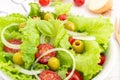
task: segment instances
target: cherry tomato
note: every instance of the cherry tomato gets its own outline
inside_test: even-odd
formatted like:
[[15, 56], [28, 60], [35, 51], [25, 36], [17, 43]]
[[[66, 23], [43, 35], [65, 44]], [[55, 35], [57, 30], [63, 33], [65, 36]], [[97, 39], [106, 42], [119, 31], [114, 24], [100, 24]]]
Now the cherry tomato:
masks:
[[[38, 51], [35, 56], [36, 59], [45, 52], [53, 48], [55, 48], [50, 44], [40, 44], [38, 47]], [[56, 52], [52, 52], [44, 56], [40, 59], [39, 58], [39, 62], [43, 64], [47, 64], [49, 59], [52, 57], [55, 57], [56, 56]]]
[[[83, 80], [83, 76], [76, 70], [75, 70], [72, 76], [69, 80]], [[66, 76], [68, 76], [70, 74], [71, 70], [69, 70]]]
[[74, 0], [75, 5], [78, 6], [82, 6], [84, 4], [85, 0]]
[[106, 56], [103, 54], [101, 54], [100, 61], [98, 64], [101, 65], [103, 65], [106, 59]]
[[66, 14], [62, 14], [58, 16], [58, 19], [62, 21], [63, 21], [67, 19], [67, 15]]
[[74, 38], [70, 37], [69, 36], [69, 41], [71, 45], [72, 45], [75, 40]]
[[50, 2], [50, 0], [39, 0], [39, 4], [42, 6], [47, 6]]
[[41, 72], [39, 76], [41, 80], [61, 80], [61, 79], [58, 74], [50, 70], [43, 70], [45, 71]]
[[[18, 49], [13, 49], [6, 46], [4, 46], [4, 51], [7, 52], [15, 53], [21, 51]], [[17, 39], [12, 39], [8, 40], [9, 43], [14, 44], [21, 44], [23, 42], [21, 40]]]

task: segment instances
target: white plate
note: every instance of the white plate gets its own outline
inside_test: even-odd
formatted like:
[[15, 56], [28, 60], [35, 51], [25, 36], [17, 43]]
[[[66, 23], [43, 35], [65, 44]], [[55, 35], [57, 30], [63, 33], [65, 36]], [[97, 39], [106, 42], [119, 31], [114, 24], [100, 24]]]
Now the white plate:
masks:
[[[120, 79], [118, 79], [112, 78], [114, 79], [108, 78], [108, 74], [109, 76], [112, 70], [115, 66], [115, 63], [116, 65], [118, 61], [120, 54], [119, 56], [120, 52], [119, 54], [120, 50], [119, 52], [120, 49], [114, 37], [114, 36], [113, 34], [110, 40], [110, 46], [108, 52], [109, 53], [107, 57], [107, 59], [104, 66], [103, 70], [94, 78], [91, 80], [108, 80], [106, 79], [113, 80], [120, 80]], [[8, 1], [4, 0], [1, 0], [0, 7], [0, 11], [2, 11], [9, 14], [9, 13], [18, 12], [23, 14], [27, 14], [28, 11], [29, 13], [29, 9], [28, 2], [29, 2], [33, 1], [32, 2], [35, 0], [20, 0], [18, 1], [23, 1], [22, 5], [20, 2], [16, 4], [10, 1], [12, 1], [12, 0], [6, 0]], [[85, 4], [81, 7], [74, 7], [72, 8], [71, 13], [78, 15], [82, 15], [88, 17], [92, 17], [90, 16], [95, 17], [99, 15], [95, 14], [94, 14], [88, 11], [87, 6], [87, 0], [86, 0]], [[1, 71], [0, 72], [0, 80], [9, 80], [11, 79], [7, 76]], [[53, 9], [48, 7], [43, 7], [42, 10], [53, 11]], [[65, 2], [71, 1], [73, 0], [65, 0]], [[9, 6], [6, 6], [6, 4], [9, 5]], [[14, 0], [13, 1], [17, 1], [18, 0]], [[9, 7], [10, 5], [12, 7]], [[4, 14], [0, 14], [1, 15], [5, 14], [3, 13]]]

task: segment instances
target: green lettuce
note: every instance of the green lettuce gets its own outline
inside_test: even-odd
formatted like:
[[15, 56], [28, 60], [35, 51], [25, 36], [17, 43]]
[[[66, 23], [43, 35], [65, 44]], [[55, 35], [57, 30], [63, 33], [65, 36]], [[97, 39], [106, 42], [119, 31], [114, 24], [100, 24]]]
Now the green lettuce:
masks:
[[55, 5], [55, 14], [57, 15], [64, 14], [68, 14], [70, 12], [72, 5], [72, 3], [63, 3], [59, 5]]
[[35, 55], [37, 51], [37, 47], [39, 43], [39, 33], [36, 27], [36, 23], [35, 19], [31, 19], [31, 18], [27, 20], [26, 25], [25, 27], [20, 29], [20, 30], [22, 37], [21, 52], [23, 53], [22, 58], [25, 64], [25, 68], [30, 68], [30, 67], [33, 63], [35, 59]]
[[64, 26], [62, 22], [58, 20], [54, 20], [52, 19], [48, 21], [53, 25], [54, 29], [55, 33], [54, 31], [55, 35], [52, 37], [54, 41], [54, 44], [52, 44], [56, 47], [58, 47], [60, 41], [64, 36], [66, 33], [66, 29], [65, 31]]
[[39, 11], [40, 13], [40, 8], [38, 4], [36, 3], [29, 3], [30, 7], [30, 11], [28, 16], [32, 17], [37, 16], [41, 15], [40, 14]]
[[[57, 59], [58, 57], [61, 63], [61, 65], [66, 65], [70, 67], [72, 66], [72, 60], [70, 56], [65, 52], [61, 51], [59, 51], [57, 55]], [[71, 47], [72, 49], [72, 47], [68, 40], [69, 40], [69, 38], [68, 34], [65, 34], [61, 39], [58, 46], [59, 47], [69, 50]], [[71, 53], [73, 53], [72, 50], [71, 51], [70, 49]]]
[[39, 4], [35, 3], [29, 3], [30, 9], [30, 13], [29, 11], [28, 17], [41, 17], [39, 18], [44, 19], [44, 14], [45, 16], [46, 12], [41, 11], [41, 6], [40, 8]]
[[111, 23], [109, 18], [105, 18], [101, 16], [96, 18], [86, 18], [82, 16], [75, 16], [71, 15], [73, 16], [69, 16], [68, 19], [69, 20], [73, 22], [76, 27], [76, 31], [81, 32], [86, 32], [89, 34], [87, 35], [94, 36], [96, 37], [96, 41], [103, 47], [104, 47], [105, 50], [108, 46], [108, 41], [110, 38], [111, 34], [113, 31], [113, 27], [112, 23]]
[[37, 28], [43, 35], [48, 36], [53, 36], [55, 34], [55, 30], [53, 29], [55, 29], [53, 25], [49, 22], [45, 20], [39, 20], [37, 21], [36, 22]]
[[29, 80], [27, 79], [32, 80], [37, 80], [35, 78], [29, 75], [27, 75], [20, 73], [18, 68], [13, 66], [15, 65], [10, 61], [6, 62], [0, 62], [0, 70], [1, 70], [5, 73], [11, 78], [14, 80]]
[[[22, 15], [17, 13], [15, 14], [16, 13], [12, 14], [2, 17], [0, 17], [0, 24], [1, 22], [0, 27], [0, 35], [2, 30], [2, 29], [7, 26], [11, 24], [12, 23], [21, 23], [26, 21], [26, 17], [25, 17]], [[4, 35], [6, 39], [9, 39], [14, 37], [19, 38], [20, 38], [20, 33], [17, 32], [17, 30], [12, 31], [14, 32], [8, 31], [7, 30], [4, 34], [6, 35]], [[3, 45], [1, 41], [1, 37], [0, 40], [0, 51], [4, 50], [3, 49]], [[13, 27], [13, 29], [14, 29], [14, 28]], [[12, 36], [11, 37], [11, 35], [12, 35]]]
[[99, 61], [100, 63], [100, 56], [101, 50], [99, 44], [95, 41], [84, 41], [85, 48], [83, 53], [82, 54], [78, 54], [75, 56], [76, 64], [76, 69], [84, 74], [84, 80], [89, 80], [96, 74], [101, 70], [102, 70], [102, 66], [98, 65]]
[[66, 75], [68, 71], [69, 66], [65, 65], [62, 66], [58, 68], [60, 69], [57, 71], [58, 74], [61, 78], [63, 80], [66, 78]]
[[[14, 79], [12, 80], [24, 80], [31, 79], [29, 80], [34, 80], [36, 79], [31, 76], [23, 74], [21, 74], [17, 68], [15, 68], [13, 63], [12, 62], [13, 54], [12, 53], [8, 53], [3, 51], [3, 43], [1, 42], [1, 38], [0, 41], [0, 70], [1, 70], [8, 75]], [[23, 15], [16, 13], [12, 14], [11, 14], [4, 17], [0, 17], [0, 24], [1, 22], [0, 27], [0, 34], [2, 30], [2, 29], [7, 26], [13, 23], [19, 23], [26, 22], [26, 17], [23, 16]], [[17, 28], [15, 27], [13, 28], [11, 28], [7, 30], [6, 31], [4, 35], [6, 39], [16, 38], [20, 38], [20, 35], [22, 34], [19, 33]]]

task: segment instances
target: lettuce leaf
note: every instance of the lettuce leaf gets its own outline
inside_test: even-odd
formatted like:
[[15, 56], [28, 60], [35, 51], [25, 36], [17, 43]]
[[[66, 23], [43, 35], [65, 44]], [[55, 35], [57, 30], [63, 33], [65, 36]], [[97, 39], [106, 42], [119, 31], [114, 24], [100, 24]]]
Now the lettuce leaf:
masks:
[[61, 78], [63, 80], [66, 78], [66, 75], [68, 71], [69, 66], [65, 65], [61, 66], [60, 66], [58, 71], [57, 72], [58, 74]]
[[[26, 17], [25, 17], [22, 15], [17, 13], [13, 13], [15, 14], [11, 14], [3, 17], [0, 17], [0, 24], [1, 22], [0, 27], [0, 35], [2, 30], [2, 29], [8, 25], [10, 25], [12, 23], [21, 23], [26, 21]], [[14, 38], [12, 37], [20, 38], [20, 34], [18, 32], [14, 31], [15, 32], [6, 31], [5, 34], [5, 38], [7, 39]], [[0, 51], [3, 51], [3, 45], [1, 41], [1, 37], [0, 39]], [[11, 35], [12, 35], [12, 36], [11, 37]]]
[[48, 21], [53, 25], [55, 32], [54, 31], [55, 35], [52, 37], [54, 41], [54, 44], [52, 44], [56, 47], [58, 47], [60, 41], [64, 36], [66, 33], [66, 29], [65, 31], [64, 26], [62, 22], [58, 20], [54, 20], [52, 19]]
[[[59, 51], [57, 55], [57, 59], [58, 57], [61, 63], [61, 65], [66, 65], [70, 67], [72, 66], [72, 60], [70, 56], [66, 53], [62, 51]], [[59, 43], [59, 46], [58, 47], [64, 48], [68, 50], [72, 47], [68, 40], [69, 39], [69, 35], [67, 34], [65, 34], [62, 38]], [[72, 51], [71, 52], [72, 54]]]
[[32, 80], [37, 80], [32, 76], [31, 76], [23, 74], [20, 73], [18, 68], [13, 66], [15, 65], [10, 61], [6, 62], [0, 62], [0, 70], [1, 70], [5, 73], [11, 78], [14, 80], [29, 80], [27, 79]]
[[84, 41], [85, 48], [83, 53], [82, 54], [78, 54], [75, 56], [76, 62], [76, 69], [84, 74], [84, 80], [89, 80], [96, 74], [101, 70], [102, 70], [102, 66], [98, 65], [98, 64], [100, 60], [100, 56], [101, 50], [99, 44], [95, 41]]
[[30, 67], [33, 63], [35, 59], [35, 54], [37, 51], [37, 47], [39, 43], [39, 33], [36, 27], [36, 23], [35, 20], [30, 18], [30, 19], [27, 20], [26, 25], [25, 27], [20, 29], [20, 30], [22, 37], [22, 41], [23, 43], [21, 45], [21, 52], [23, 53], [22, 58], [25, 64], [25, 68], [29, 69]]
[[[34, 80], [36, 79], [31, 76], [25, 75], [26, 74], [21, 74], [18, 69], [13, 66], [14, 64], [11, 62], [13, 55], [12, 53], [8, 53], [3, 51], [3, 43], [1, 42], [1, 38], [0, 41], [0, 70], [4, 71], [4, 73], [5, 73], [11, 77], [14, 79], [12, 80], [24, 80], [31, 79], [29, 80]], [[1, 22], [0, 27], [0, 35], [2, 30], [2, 29], [8, 25], [10, 25], [12, 23], [19, 23], [26, 22], [26, 17], [22, 15], [17, 13], [15, 13], [2, 17], [0, 17], [0, 24]], [[6, 39], [15, 38], [20, 38], [20, 33], [18, 33], [18, 31], [14, 28], [12, 28], [6, 31], [4, 36], [5, 36]], [[14, 30], [13, 32], [11, 31]]]
[[56, 15], [64, 14], [68, 14], [69, 13], [72, 6], [72, 3], [63, 3], [59, 5], [55, 5], [55, 11]]
[[30, 11], [28, 16], [32, 17], [37, 16], [41, 15], [40, 14], [39, 11], [40, 13], [40, 8], [38, 4], [36, 3], [29, 3], [30, 7]]
[[103, 47], [104, 47], [105, 50], [108, 46], [108, 41], [110, 38], [111, 34], [113, 31], [113, 27], [112, 23], [111, 23], [109, 18], [105, 18], [101, 16], [96, 18], [86, 18], [82, 16], [72, 16], [74, 15], [70, 16], [69, 15], [68, 20], [72, 21], [75, 25], [76, 27], [76, 31], [81, 32], [86, 32], [89, 34], [87, 35], [95, 36], [96, 37], [96, 41]]
[[39, 20], [37, 21], [36, 22], [37, 28], [43, 35], [47, 36], [51, 36], [55, 35], [55, 33], [54, 26], [49, 22], [45, 20]]

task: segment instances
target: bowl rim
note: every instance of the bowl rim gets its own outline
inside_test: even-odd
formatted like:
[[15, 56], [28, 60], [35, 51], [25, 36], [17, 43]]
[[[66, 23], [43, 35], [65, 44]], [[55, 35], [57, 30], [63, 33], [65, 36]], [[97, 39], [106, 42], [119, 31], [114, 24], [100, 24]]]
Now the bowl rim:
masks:
[[[115, 39], [114, 32], [111, 37], [109, 42], [110, 42], [109, 46], [110, 44], [108, 51], [106, 52], [110, 54], [106, 54], [108, 55], [103, 68], [98, 75], [93, 78], [92, 80], [105, 80], [106, 78], [115, 66], [115, 64], [117, 61], [116, 62], [116, 57], [117, 57], [120, 51], [120, 48], [116, 40]], [[114, 52], [116, 53], [113, 53]], [[112, 64], [112, 65], [111, 66], [111, 64]]]

